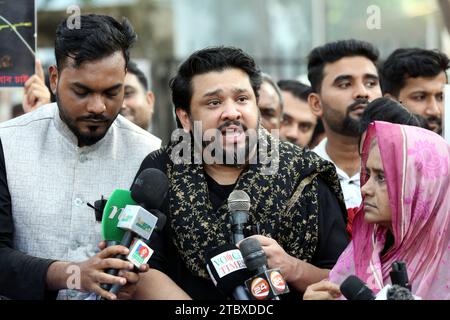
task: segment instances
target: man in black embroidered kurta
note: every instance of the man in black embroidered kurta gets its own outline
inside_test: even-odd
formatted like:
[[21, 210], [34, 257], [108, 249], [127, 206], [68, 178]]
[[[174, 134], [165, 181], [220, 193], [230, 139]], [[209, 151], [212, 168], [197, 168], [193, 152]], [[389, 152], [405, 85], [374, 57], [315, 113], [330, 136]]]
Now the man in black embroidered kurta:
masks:
[[[288, 143], [281, 142], [259, 126], [259, 115], [256, 103], [258, 89], [261, 82], [260, 73], [252, 58], [238, 49], [221, 47], [202, 50], [193, 54], [181, 67], [171, 84], [178, 120], [186, 132], [195, 132], [195, 120], [202, 124], [203, 141], [199, 145], [208, 146], [207, 129], [218, 129], [218, 138], [222, 140], [224, 154], [235, 153], [240, 149], [248, 151], [244, 163], [230, 163], [187, 161], [180, 163], [176, 160], [178, 141], [148, 156], [141, 166], [140, 170], [151, 167], [157, 168], [166, 173], [169, 179], [169, 191], [162, 209], [168, 216], [168, 222], [163, 233], [154, 235], [151, 244], [155, 252], [149, 263], [154, 269], [144, 276], [137, 294], [137, 298], [168, 298], [225, 299], [215, 288], [206, 271], [205, 262], [208, 251], [229, 242], [231, 231], [226, 200], [233, 189], [248, 192], [251, 200], [250, 223], [259, 223], [262, 236], [258, 237], [268, 257], [269, 267], [280, 267], [292, 290], [301, 292], [311, 283], [319, 281], [327, 276], [327, 270], [333, 266], [348, 241], [345, 231], [345, 207], [334, 167], [314, 154]], [[253, 129], [257, 132], [258, 142], [252, 145], [245, 131]], [[265, 165], [261, 161], [260, 149], [266, 150], [271, 161]], [[191, 147], [189, 160], [195, 160], [196, 141]]]

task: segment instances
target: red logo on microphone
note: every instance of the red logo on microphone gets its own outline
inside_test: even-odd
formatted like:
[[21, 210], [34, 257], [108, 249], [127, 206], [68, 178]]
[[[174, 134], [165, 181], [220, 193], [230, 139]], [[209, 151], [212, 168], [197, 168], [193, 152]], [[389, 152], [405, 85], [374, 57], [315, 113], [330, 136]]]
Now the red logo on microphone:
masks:
[[253, 279], [251, 285], [251, 290], [252, 294], [256, 299], [260, 300], [264, 300], [269, 294], [270, 290], [268, 282], [263, 278], [258, 277], [258, 278]]
[[286, 283], [282, 275], [277, 271], [272, 271], [270, 274], [270, 280], [273, 287], [279, 292], [284, 292], [286, 288]]

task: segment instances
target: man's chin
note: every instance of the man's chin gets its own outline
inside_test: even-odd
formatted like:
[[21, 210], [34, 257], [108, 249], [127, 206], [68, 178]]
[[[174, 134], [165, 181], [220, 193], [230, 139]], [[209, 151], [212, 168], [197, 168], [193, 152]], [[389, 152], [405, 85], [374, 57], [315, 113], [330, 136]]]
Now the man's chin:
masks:
[[107, 130], [101, 130], [97, 129], [98, 132], [94, 132], [84, 133], [79, 132], [77, 135], [78, 140], [80, 145], [84, 145], [89, 146], [94, 144], [103, 139], [107, 132]]

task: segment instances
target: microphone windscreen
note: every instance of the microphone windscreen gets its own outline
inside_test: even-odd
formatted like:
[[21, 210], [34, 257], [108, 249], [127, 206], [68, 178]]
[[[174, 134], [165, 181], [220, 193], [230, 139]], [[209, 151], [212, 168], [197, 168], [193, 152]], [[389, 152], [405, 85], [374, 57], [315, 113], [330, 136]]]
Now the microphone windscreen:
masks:
[[244, 260], [247, 267], [250, 271], [255, 271], [259, 268], [263, 267], [267, 265], [267, 259], [266, 255], [259, 242], [259, 241], [253, 238], [247, 238], [240, 243], [239, 248], [242, 254]]
[[340, 289], [341, 293], [349, 300], [374, 300], [375, 298], [374, 294], [366, 285], [362, 280], [355, 276], [351, 275], [341, 284]]
[[226, 244], [210, 251], [207, 255], [207, 268], [212, 280], [220, 292], [228, 296], [232, 294], [234, 289], [239, 286], [243, 285], [246, 280], [252, 276], [248, 271], [243, 260], [242, 255], [238, 248], [234, 245], [230, 244]]
[[136, 179], [133, 184], [131, 188], [131, 195], [134, 200], [138, 203], [142, 204], [148, 210], [155, 209], [159, 209], [167, 195], [169, 184], [167, 176], [161, 171], [157, 169], [153, 168], [149, 168], [142, 171]]
[[235, 190], [229, 195], [227, 203], [228, 203], [228, 208], [230, 212], [235, 211], [249, 211], [250, 207], [250, 198], [248, 194], [244, 191], [240, 190]]
[[409, 290], [408, 289], [398, 285], [392, 285], [389, 289], [387, 293], [387, 300], [415, 300], [413, 296]]
[[131, 196], [130, 191], [121, 189], [115, 189], [106, 203], [104, 209], [101, 224], [102, 238], [106, 241], [114, 241], [120, 243], [125, 233], [125, 231], [117, 227], [122, 209], [129, 205], [136, 205], [136, 203]]

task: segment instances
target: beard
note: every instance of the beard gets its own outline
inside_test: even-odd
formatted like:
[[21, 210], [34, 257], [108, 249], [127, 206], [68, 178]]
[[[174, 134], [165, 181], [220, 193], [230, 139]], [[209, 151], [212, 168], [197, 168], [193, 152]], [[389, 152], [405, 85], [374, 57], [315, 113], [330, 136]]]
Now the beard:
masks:
[[340, 112], [327, 105], [324, 109], [324, 113], [323, 117], [326, 122], [332, 131], [342, 135], [349, 136], [358, 136], [360, 132], [361, 124], [361, 115], [356, 119], [351, 117], [350, 113], [355, 110], [358, 106], [362, 105], [366, 105], [370, 102], [366, 99], [356, 99], [355, 102], [348, 106], [345, 114], [343, 118]]
[[[63, 104], [59, 98], [58, 91], [55, 96], [58, 107], [61, 120], [66, 124], [73, 134], [77, 137], [79, 146], [90, 146], [94, 144], [103, 139], [107, 132], [108, 132], [109, 128], [114, 120], [101, 114], [91, 114], [83, 116], [78, 117], [75, 119], [69, 116], [70, 115], [66, 112], [67, 108]], [[92, 120], [103, 121], [107, 122], [107, 124], [104, 131], [96, 132], [97, 126], [89, 127], [89, 133], [82, 133], [76, 123], [85, 120]]]
[[442, 119], [436, 116], [428, 116], [427, 118], [426, 116], [427, 127], [428, 125], [429, 129], [440, 135], [442, 135]]
[[[202, 139], [202, 152], [207, 148], [213, 147], [211, 152], [211, 156], [217, 164], [218, 164], [230, 167], [241, 167], [247, 163], [248, 163], [250, 157], [253, 153], [257, 144], [258, 129], [260, 124], [260, 118], [258, 115], [257, 125], [255, 131], [257, 136], [253, 138], [247, 127], [238, 120], [228, 120], [221, 124], [216, 130], [216, 134], [210, 138], [210, 141]], [[241, 146], [236, 143], [226, 143], [224, 146], [222, 130], [232, 125], [239, 127], [245, 134], [245, 138], [244, 145]], [[222, 150], [218, 153], [214, 152], [219, 149]], [[192, 128], [193, 126], [193, 121], [191, 120]], [[197, 140], [194, 137], [195, 144]]]

